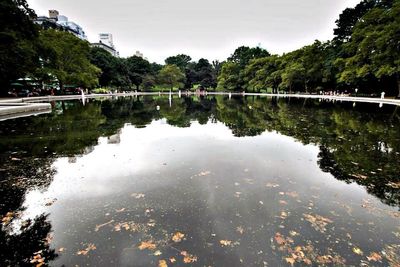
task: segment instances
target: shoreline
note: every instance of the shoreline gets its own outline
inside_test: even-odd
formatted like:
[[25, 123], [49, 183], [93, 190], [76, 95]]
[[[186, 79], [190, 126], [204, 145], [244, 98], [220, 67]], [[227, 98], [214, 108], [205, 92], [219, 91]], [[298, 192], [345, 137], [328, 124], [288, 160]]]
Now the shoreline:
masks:
[[[80, 99], [90, 99], [102, 97], [119, 97], [134, 96], [157, 95], [179, 95], [179, 92], [132, 92], [128, 93], [97, 94], [79, 95], [47, 96], [16, 98], [6, 98], [0, 99], [0, 121], [12, 118], [16, 118], [26, 116], [37, 115], [51, 112], [51, 107], [50, 103], [35, 103], [38, 102], [43, 102]], [[206, 92], [199, 95], [216, 95], [237, 96], [262, 96], [267, 97], [290, 98], [319, 99], [337, 101], [372, 103], [375, 103], [381, 105], [386, 104], [400, 106], [400, 99], [385, 99], [366, 97], [340, 96], [322, 95], [290, 94], [251, 93], [246, 93], [212, 92]], [[187, 96], [196, 95], [200, 94], [192, 93], [181, 92], [181, 95]]]

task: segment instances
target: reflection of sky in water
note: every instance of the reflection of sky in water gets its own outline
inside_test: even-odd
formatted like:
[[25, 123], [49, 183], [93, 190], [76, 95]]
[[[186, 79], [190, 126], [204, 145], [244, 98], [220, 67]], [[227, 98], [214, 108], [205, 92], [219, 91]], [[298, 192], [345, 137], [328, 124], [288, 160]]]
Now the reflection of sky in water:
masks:
[[[247, 259], [248, 265], [258, 265], [265, 258], [271, 257], [269, 240], [277, 232], [294, 229], [302, 234], [304, 239], [320, 240], [321, 247], [335, 245], [335, 240], [325, 241], [305, 226], [303, 214], [308, 212], [334, 218], [338, 239], [336, 249], [345, 251], [341, 238], [348, 232], [367, 250], [379, 248], [379, 244], [389, 236], [381, 236], [381, 241], [376, 239], [376, 235], [399, 226], [398, 221], [387, 217], [376, 217], [360, 208], [364, 199], [368, 199], [378, 208], [388, 208], [366, 193], [365, 189], [355, 184], [346, 184], [321, 171], [317, 163], [319, 148], [313, 145], [304, 145], [292, 138], [275, 133], [268, 132], [256, 137], [235, 138], [229, 129], [221, 123], [209, 123], [203, 126], [194, 121], [190, 128], [178, 128], [166, 124], [162, 119], [140, 129], [127, 125], [112, 139], [100, 138], [99, 143], [89, 154], [75, 158], [59, 158], [53, 165], [57, 172], [50, 186], [45, 192], [31, 191], [26, 196], [23, 220], [49, 211], [54, 233], [53, 247], [67, 247], [68, 251], [55, 264], [89, 263], [100, 264], [100, 258], [85, 259], [79, 258], [74, 253], [86, 242], [96, 243], [98, 256], [108, 264], [117, 263], [128, 266], [134, 260], [138, 266], [155, 265], [157, 258], [145, 256], [136, 250], [126, 253], [126, 249], [140, 242], [137, 236], [116, 236], [112, 229], [107, 232], [94, 232], [94, 226], [113, 221], [141, 220], [145, 218], [154, 218], [159, 228], [166, 228], [169, 234], [179, 230], [196, 239], [191, 241], [190, 249], [199, 256], [199, 263], [229, 263], [216, 246], [218, 239], [238, 240], [236, 228], [240, 226], [251, 232], [250, 237], [241, 239], [241, 245], [234, 248], [231, 265], [240, 264], [234, 259]], [[283, 210], [289, 215], [285, 225], [279, 217]], [[144, 199], [133, 199], [131, 193], [144, 193]], [[47, 201], [57, 198], [56, 203], [49, 207], [44, 205]], [[296, 192], [300, 197], [288, 197], [285, 192]], [[145, 213], [145, 209], [154, 209], [154, 217]], [[280, 256], [271, 261], [279, 264]], [[344, 257], [351, 261], [351, 252]], [[288, 204], [280, 205], [279, 200], [284, 200]], [[115, 212], [124, 208], [129, 212]], [[271, 188], [267, 184], [280, 185]]]

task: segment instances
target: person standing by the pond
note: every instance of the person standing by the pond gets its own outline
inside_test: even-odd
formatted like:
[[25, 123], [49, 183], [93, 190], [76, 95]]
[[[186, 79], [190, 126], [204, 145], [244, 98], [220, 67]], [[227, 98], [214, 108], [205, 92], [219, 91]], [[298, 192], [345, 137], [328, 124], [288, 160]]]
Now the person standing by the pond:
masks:
[[385, 97], [385, 92], [382, 92], [381, 95], [381, 99], [384, 99]]

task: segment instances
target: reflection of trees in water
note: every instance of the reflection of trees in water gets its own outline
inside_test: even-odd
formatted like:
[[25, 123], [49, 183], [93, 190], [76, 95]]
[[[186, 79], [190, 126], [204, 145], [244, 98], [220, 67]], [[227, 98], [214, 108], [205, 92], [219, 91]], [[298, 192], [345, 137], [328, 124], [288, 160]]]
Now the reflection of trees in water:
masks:
[[[399, 207], [400, 203], [399, 189], [392, 186], [400, 181], [400, 132], [399, 125], [400, 119], [394, 107], [374, 111], [372, 105], [357, 104], [356, 108], [346, 104], [338, 105], [330, 103], [307, 100], [251, 97], [247, 98], [207, 97], [193, 97], [173, 98], [171, 108], [167, 97], [138, 97], [136, 98], [119, 98], [113, 101], [103, 100], [92, 100], [84, 107], [77, 101], [68, 101], [55, 104], [55, 112], [43, 116], [23, 118], [1, 122], [0, 133], [0, 158], [3, 163], [0, 169], [0, 211], [2, 216], [9, 211], [21, 210], [26, 191], [34, 187], [46, 188], [52, 181], [54, 172], [51, 168], [54, 158], [60, 156], [74, 157], [91, 152], [92, 147], [96, 145], [100, 136], [110, 136], [120, 132], [121, 128], [128, 122], [138, 128], [145, 127], [154, 120], [165, 118], [168, 124], [179, 127], [189, 127], [194, 120], [202, 124], [218, 120], [230, 128], [235, 136], [256, 136], [266, 131], [276, 131], [284, 135], [291, 136], [305, 144], [313, 143], [320, 146], [319, 163], [322, 170], [330, 173], [339, 180], [357, 183], [364, 186], [369, 193], [378, 197], [385, 203]], [[32, 257], [33, 253], [42, 249], [51, 254], [48, 259], [55, 258], [55, 253], [48, 250], [43, 239], [49, 234], [51, 227], [44, 216], [38, 218], [19, 236], [8, 236], [1, 230], [1, 255], [8, 265], [24, 265], [26, 258]]]
[[0, 231], [0, 255], [3, 266], [32, 266], [31, 260], [35, 253], [42, 251], [39, 256], [45, 258], [45, 262], [49, 262], [53, 260], [58, 256], [53, 249], [49, 248], [48, 238], [51, 231], [51, 225], [47, 220], [47, 216], [43, 215], [42, 216], [35, 218], [26, 229], [22, 229], [22, 233], [18, 235], [8, 235], [5, 230]]

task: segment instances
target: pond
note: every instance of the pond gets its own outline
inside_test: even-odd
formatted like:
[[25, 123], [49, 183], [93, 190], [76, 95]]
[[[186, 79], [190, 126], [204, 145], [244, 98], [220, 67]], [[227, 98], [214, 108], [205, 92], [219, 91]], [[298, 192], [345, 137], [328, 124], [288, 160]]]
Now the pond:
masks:
[[84, 104], [78, 100], [51, 103], [54, 109], [50, 114], [0, 121], [0, 214], [2, 221], [0, 240], [1, 266], [283, 266], [400, 266], [400, 112], [396, 106], [356, 103], [342, 103], [308, 99], [253, 97], [197, 96], [177, 98], [142, 96], [138, 97], [92, 99]]

